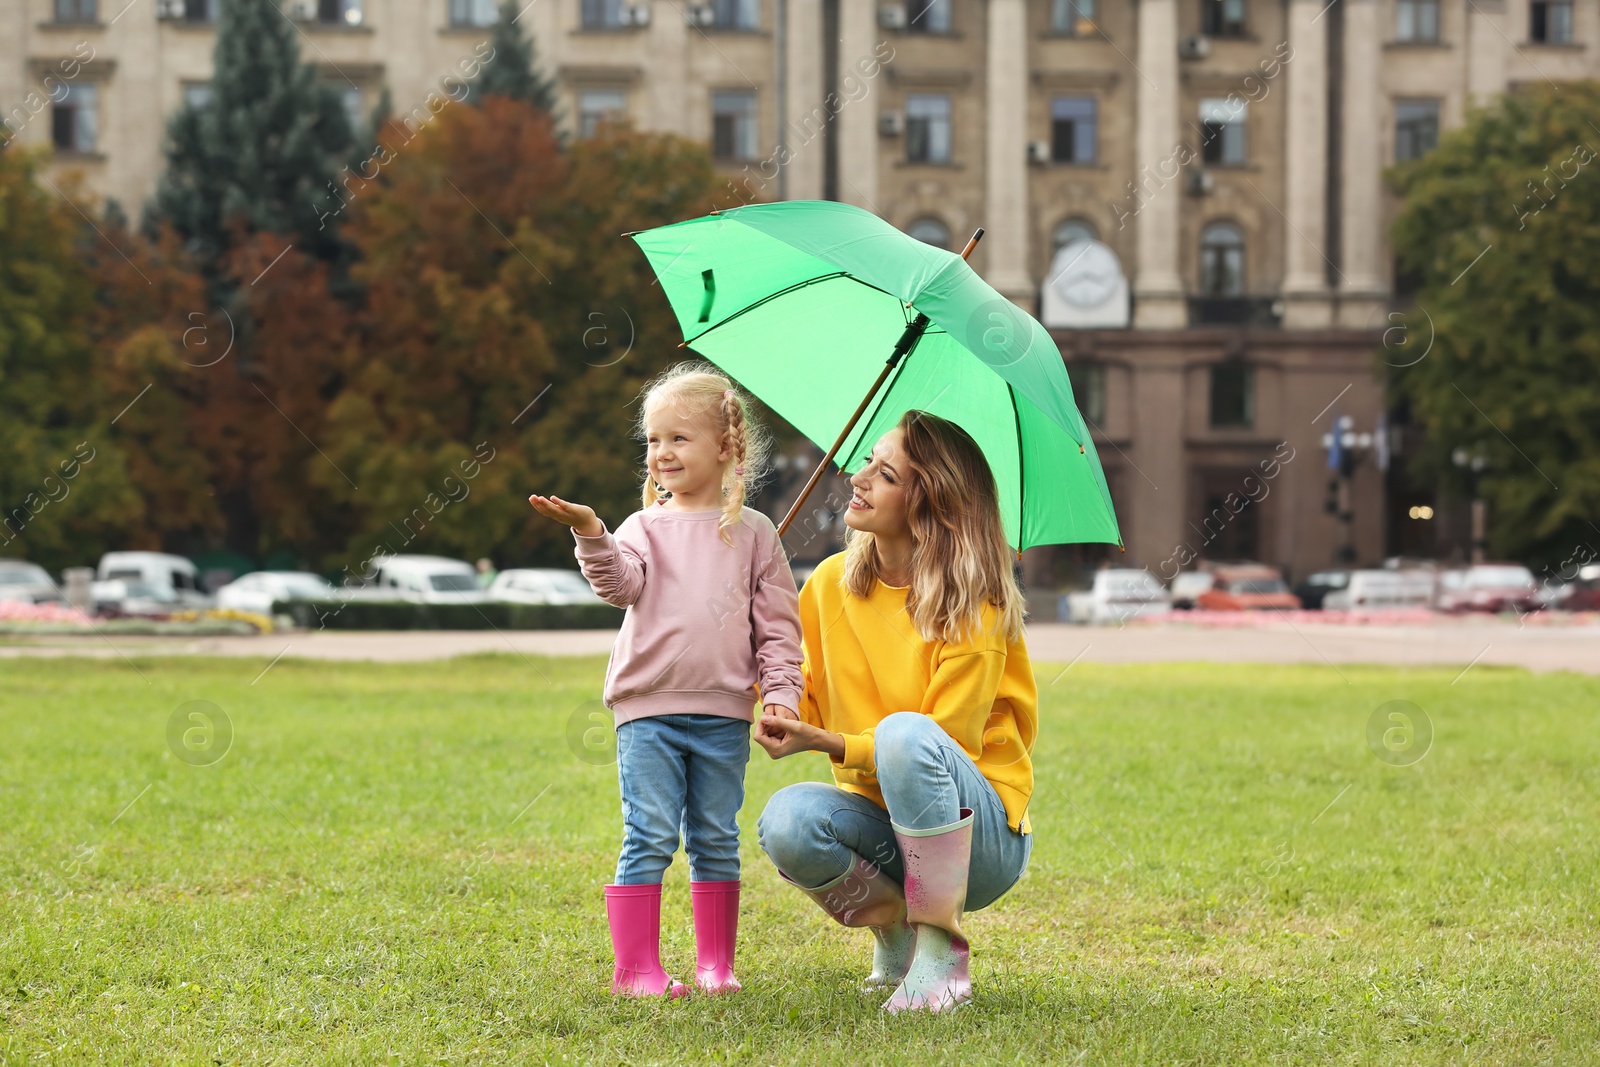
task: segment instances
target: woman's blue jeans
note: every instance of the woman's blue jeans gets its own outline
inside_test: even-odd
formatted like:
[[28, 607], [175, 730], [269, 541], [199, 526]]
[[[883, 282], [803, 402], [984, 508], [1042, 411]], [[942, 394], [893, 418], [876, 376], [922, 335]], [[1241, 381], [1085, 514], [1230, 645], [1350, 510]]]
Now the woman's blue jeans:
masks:
[[804, 783], [784, 787], [771, 797], [758, 822], [760, 845], [780, 871], [803, 887], [819, 887], [843, 874], [852, 862], [849, 851], [873, 862], [897, 882], [904, 883], [904, 866], [890, 821], [909, 829], [933, 829], [959, 822], [961, 807], [974, 812], [965, 912], [982, 910], [1007, 892], [1021, 878], [1031, 855], [1032, 837], [1010, 829], [1001, 799], [970, 758], [934, 721], [917, 712], [898, 712], [883, 719], [874, 731], [876, 774], [887, 808], [830, 784]]
[[744, 775], [750, 752], [750, 721], [703, 714], [672, 714], [634, 719], [617, 728], [617, 751], [624, 834], [615, 876], [617, 885], [659, 884], [676, 851], [681, 833], [693, 881], [732, 881], [740, 877], [738, 812], [744, 801]]

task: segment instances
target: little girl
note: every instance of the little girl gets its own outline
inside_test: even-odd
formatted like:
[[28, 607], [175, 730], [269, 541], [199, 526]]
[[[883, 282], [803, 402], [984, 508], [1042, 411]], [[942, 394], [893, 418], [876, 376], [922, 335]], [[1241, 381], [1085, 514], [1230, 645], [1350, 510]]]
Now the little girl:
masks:
[[697, 959], [696, 986], [709, 993], [739, 990], [732, 970], [740, 886], [738, 810], [742, 807], [754, 704], [759, 699], [769, 713], [797, 719], [803, 684], [798, 595], [777, 530], [769, 517], [742, 503], [763, 468], [769, 444], [730, 382], [709, 363], [675, 365], [646, 387], [637, 428], [649, 442], [641, 507], [613, 533], [584, 505], [534, 494], [528, 500], [540, 514], [572, 526], [580, 568], [601, 599], [627, 609], [608, 667], [602, 700], [614, 712], [624, 833], [614, 881], [604, 889], [615, 961], [613, 994], [680, 997], [689, 991], [664, 971], [659, 959], [661, 883], [682, 835], [689, 860]]

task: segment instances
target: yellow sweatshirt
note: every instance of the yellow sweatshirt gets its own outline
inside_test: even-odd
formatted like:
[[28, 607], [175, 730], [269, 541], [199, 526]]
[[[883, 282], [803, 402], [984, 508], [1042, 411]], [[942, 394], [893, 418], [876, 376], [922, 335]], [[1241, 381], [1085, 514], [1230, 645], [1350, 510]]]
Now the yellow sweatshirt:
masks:
[[844, 758], [831, 760], [838, 786], [885, 806], [875, 775], [874, 730], [881, 720], [897, 711], [917, 711], [932, 718], [962, 748], [997, 791], [1012, 829], [1029, 833], [1026, 811], [1033, 788], [1031, 757], [1037, 729], [1037, 688], [1024, 640], [1009, 643], [995, 631], [999, 611], [992, 605], [984, 606], [984, 632], [959, 643], [922, 640], [904, 607], [908, 589], [876, 583], [867, 599], [855, 597], [842, 586], [844, 553], [823, 560], [798, 594], [804, 644], [804, 689], [799, 711], [803, 721], [844, 736]]

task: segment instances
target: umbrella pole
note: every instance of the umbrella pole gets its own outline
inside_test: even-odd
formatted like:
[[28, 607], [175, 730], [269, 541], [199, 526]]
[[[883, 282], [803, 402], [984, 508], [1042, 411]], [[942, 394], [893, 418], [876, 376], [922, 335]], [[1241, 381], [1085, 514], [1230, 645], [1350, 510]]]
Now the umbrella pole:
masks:
[[[786, 531], [822, 475], [851, 432], [871, 400], [902, 358], [910, 352], [928, 327], [929, 321], [925, 314], [919, 313], [907, 326], [880, 374], [864, 397], [840, 434], [821, 462], [814, 470], [800, 494], [778, 527], [780, 539]], [[982, 227], [974, 232], [960, 255], [966, 261], [985, 232]]]

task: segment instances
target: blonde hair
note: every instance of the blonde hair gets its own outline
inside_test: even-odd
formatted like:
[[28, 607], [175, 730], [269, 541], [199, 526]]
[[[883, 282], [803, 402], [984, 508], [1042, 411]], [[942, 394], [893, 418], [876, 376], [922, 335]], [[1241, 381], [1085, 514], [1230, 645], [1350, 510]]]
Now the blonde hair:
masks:
[[[771, 442], [763, 428], [748, 414], [746, 396], [712, 364], [704, 361], [686, 361], [672, 366], [643, 387], [634, 434], [648, 442], [646, 423], [649, 413], [664, 404], [671, 404], [685, 417], [706, 427], [719, 443], [725, 443], [731, 454], [723, 469], [722, 488], [725, 497], [718, 525], [719, 536], [732, 547], [733, 542], [727, 528], [741, 521], [745, 500], [755, 495], [767, 473]], [[654, 482], [646, 465], [641, 490], [642, 508], [653, 507], [667, 494]]]
[[[898, 420], [910, 469], [903, 472], [907, 523], [912, 541], [912, 576], [905, 607], [922, 639], [958, 643], [981, 631], [983, 606], [992, 603], [998, 610], [996, 629], [1013, 642], [1022, 636], [1026, 605], [1011, 563], [1017, 557], [1006, 541], [994, 475], [984, 455], [970, 435], [957, 424], [922, 411], [909, 410]], [[873, 533], [847, 528], [842, 582], [852, 594], [865, 598], [882, 575], [882, 564]]]

